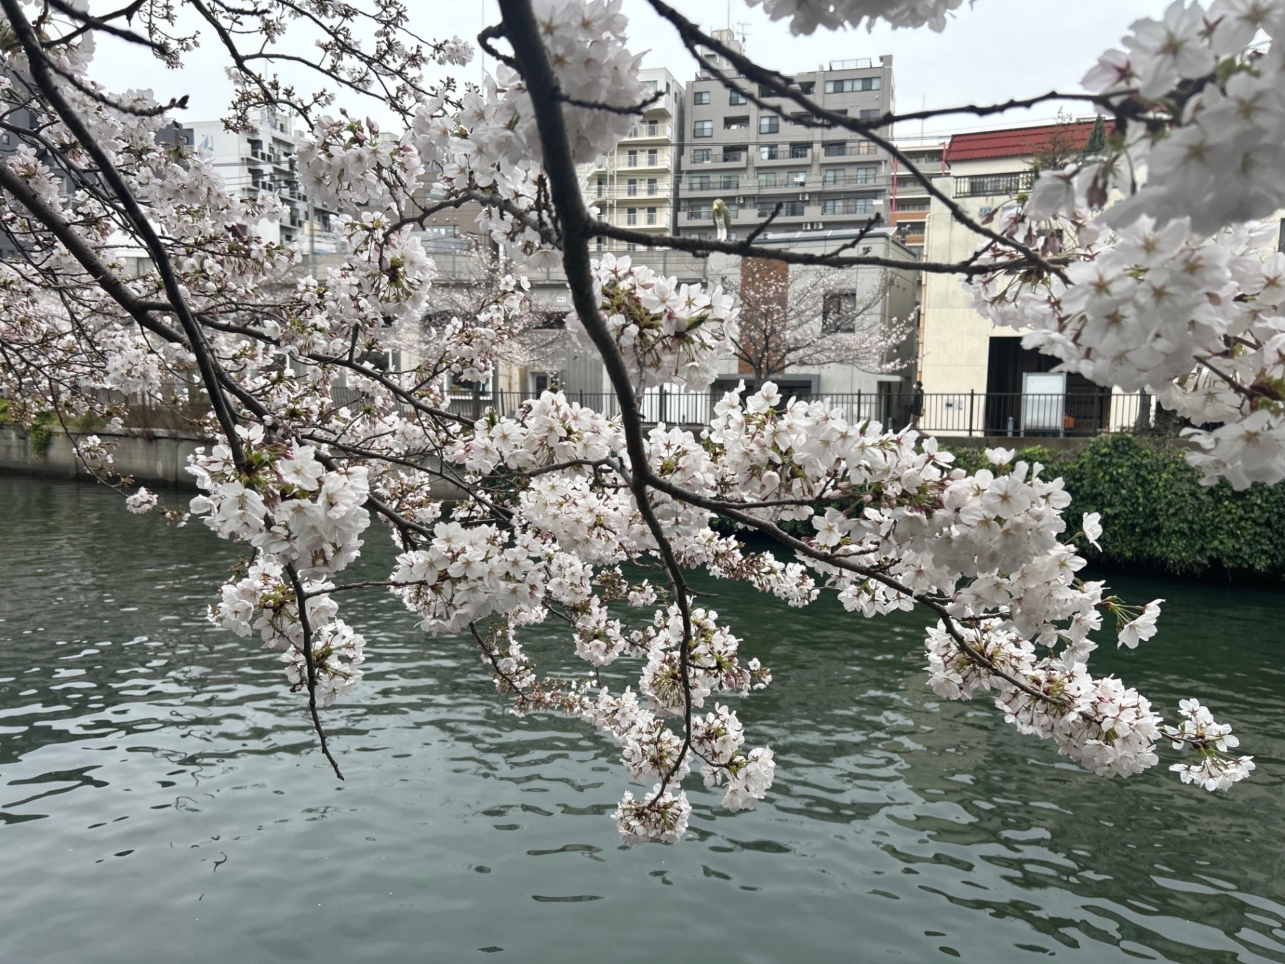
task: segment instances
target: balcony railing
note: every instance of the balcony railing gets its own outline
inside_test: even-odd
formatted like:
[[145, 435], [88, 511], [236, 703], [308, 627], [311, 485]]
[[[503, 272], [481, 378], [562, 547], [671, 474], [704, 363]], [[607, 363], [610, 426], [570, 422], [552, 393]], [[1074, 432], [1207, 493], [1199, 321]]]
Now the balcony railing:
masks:
[[747, 151], [722, 151], [714, 150], [707, 160], [702, 153], [703, 149], [697, 148], [690, 153], [690, 163], [694, 165], [717, 165], [736, 164], [744, 167], [747, 157]]
[[[1152, 431], [1157, 406], [1150, 394], [1113, 394], [1107, 391], [1057, 394], [993, 393], [941, 393], [919, 394], [899, 385], [893, 392], [817, 393], [782, 390], [782, 408], [792, 400], [822, 403], [851, 423], [873, 420], [894, 431], [912, 425], [923, 434], [963, 437], [978, 436], [1016, 438], [1085, 437], [1108, 433]], [[644, 421], [693, 426], [708, 425], [722, 391], [693, 392], [662, 387], [647, 390], [641, 404]], [[479, 418], [492, 407], [504, 416], [517, 412], [523, 402], [539, 397], [530, 392], [492, 392], [451, 398], [450, 407], [454, 414]], [[571, 392], [567, 399], [612, 417], [620, 412], [614, 393]]]
[[667, 152], [654, 152], [641, 151], [634, 153], [627, 154], [621, 160], [619, 167], [625, 169], [666, 168], [671, 167], [671, 155]]
[[627, 139], [650, 139], [657, 138], [667, 140], [671, 139], [672, 125], [662, 122], [650, 121], [634, 125], [626, 136]]
[[1002, 196], [1007, 196], [1029, 190], [1033, 187], [1034, 175], [1032, 171], [1008, 173], [955, 178], [955, 197]]

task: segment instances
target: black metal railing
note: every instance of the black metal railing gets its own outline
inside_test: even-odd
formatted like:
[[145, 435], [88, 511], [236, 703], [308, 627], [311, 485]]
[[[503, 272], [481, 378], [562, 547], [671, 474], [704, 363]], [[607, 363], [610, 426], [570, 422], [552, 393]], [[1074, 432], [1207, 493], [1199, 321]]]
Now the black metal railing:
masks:
[[[1108, 390], [1054, 394], [962, 392], [958, 393], [916, 393], [907, 389], [896, 391], [841, 393], [782, 391], [781, 406], [793, 399], [822, 402], [852, 423], [871, 419], [896, 430], [911, 424], [926, 434], [957, 436], [1026, 437], [1030, 438], [1090, 436], [1106, 433], [1151, 431], [1156, 409], [1154, 398], [1146, 393], [1120, 394]], [[647, 390], [640, 401], [644, 421], [689, 426], [707, 426], [722, 392], [690, 392], [663, 388]], [[485, 392], [451, 395], [448, 405], [453, 414], [476, 419], [492, 408], [505, 417], [515, 415], [525, 401], [538, 398], [538, 392]], [[567, 399], [610, 416], [619, 414], [619, 403], [613, 392], [566, 392]]]

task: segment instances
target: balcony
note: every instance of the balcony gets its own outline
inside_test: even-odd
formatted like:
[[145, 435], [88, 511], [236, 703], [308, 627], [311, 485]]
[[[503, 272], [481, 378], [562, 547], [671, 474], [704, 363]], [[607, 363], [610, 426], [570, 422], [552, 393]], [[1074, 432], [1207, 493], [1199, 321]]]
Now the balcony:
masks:
[[644, 121], [633, 126], [624, 139], [628, 141], [657, 140], [668, 142], [672, 140], [673, 126], [663, 121]]
[[1029, 191], [1033, 185], [1034, 177], [1032, 170], [1009, 173], [955, 178], [955, 197], [981, 197], [1010, 196], [1022, 191]]
[[815, 178], [810, 178], [805, 175], [801, 177], [778, 176], [774, 178], [763, 178], [758, 180], [757, 184], [752, 185], [753, 190], [760, 192], [773, 192], [778, 191], [795, 192], [807, 189], [810, 180], [815, 188]]
[[[714, 149], [709, 160], [697, 160], [699, 154], [693, 153], [689, 155], [691, 166], [703, 169], [717, 169], [734, 167], [744, 169], [747, 163], [747, 151], [726, 152]], [[703, 150], [699, 148], [695, 151]]]
[[687, 180], [683, 189], [684, 194], [709, 194], [723, 195], [744, 193], [746, 187], [752, 185], [752, 181], [738, 177], [724, 178], [711, 178], [708, 183], [697, 181]]
[[672, 168], [672, 156], [669, 152], [661, 151], [640, 151], [627, 153], [621, 160], [617, 167], [618, 170], [639, 170], [658, 169], [667, 170]]
[[823, 145], [818, 157], [821, 163], [845, 162], [855, 158], [865, 158], [869, 160], [873, 160], [879, 157], [878, 149], [873, 142], [861, 140], [854, 140], [843, 143], [841, 152], [838, 144]]
[[[684, 211], [679, 215], [678, 224], [693, 227], [713, 227], [712, 213], [708, 211]], [[732, 221], [751, 220], [741, 217], [741, 211], [739, 207], [733, 208]]]
[[648, 205], [668, 204], [672, 196], [672, 186], [668, 183], [659, 183], [655, 193], [650, 193], [647, 185], [638, 185], [635, 191], [631, 193], [627, 185], [617, 185], [613, 189], [600, 192], [593, 192], [588, 195], [589, 202], [606, 202], [615, 201], [644, 203]]

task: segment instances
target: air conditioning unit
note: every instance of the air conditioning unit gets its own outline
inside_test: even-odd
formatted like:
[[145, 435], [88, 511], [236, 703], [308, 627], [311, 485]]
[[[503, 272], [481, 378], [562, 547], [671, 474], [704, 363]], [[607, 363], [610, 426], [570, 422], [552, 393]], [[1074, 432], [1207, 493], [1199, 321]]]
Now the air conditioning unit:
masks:
[[810, 198], [809, 194], [805, 193], [800, 193], [798, 196], [798, 200], [807, 202]]

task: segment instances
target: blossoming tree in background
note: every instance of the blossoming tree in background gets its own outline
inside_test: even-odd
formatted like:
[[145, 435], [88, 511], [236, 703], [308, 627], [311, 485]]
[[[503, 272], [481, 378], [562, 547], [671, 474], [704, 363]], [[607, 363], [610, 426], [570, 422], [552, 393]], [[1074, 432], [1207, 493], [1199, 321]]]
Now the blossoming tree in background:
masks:
[[792, 368], [805, 368], [831, 364], [850, 366], [871, 373], [888, 373], [904, 368], [909, 360], [897, 357], [898, 350], [915, 329], [911, 320], [885, 317], [884, 310], [889, 281], [884, 271], [865, 277], [859, 269], [814, 268], [791, 271], [787, 264], [746, 257], [739, 279], [727, 279], [726, 288], [739, 304], [738, 324], [727, 340], [729, 353], [756, 386]]
[[[216, 623], [279, 651], [290, 688], [301, 692], [329, 761], [320, 711], [360, 683], [365, 639], [341, 617], [346, 570], [369, 538], [392, 538], [399, 554], [384, 584], [427, 633], [460, 634], [519, 712], [560, 712], [586, 721], [619, 745], [622, 765], [643, 787], [623, 796], [615, 818], [627, 838], [675, 840], [685, 832], [692, 769], [734, 809], [751, 807], [769, 791], [775, 762], [732, 705], [772, 679], [686, 583], [693, 569], [744, 582], [797, 608], [832, 592], [854, 619], [921, 607], [934, 617], [925, 639], [929, 683], [943, 698], [989, 698], [1008, 722], [1101, 776], [1132, 776], [1156, 764], [1168, 742], [1183, 780], [1223, 790], [1253, 769], [1227, 728], [1193, 698], [1171, 726], [1136, 688], [1088, 669], [1100, 641], [1131, 647], [1154, 634], [1160, 601], [1133, 609], [1078, 573], [1101, 528], [1093, 515], [1068, 533], [1063, 483], [1000, 449], [987, 453], [994, 468], [967, 475], [933, 439], [845, 420], [818, 402], [781, 405], [774, 386], [726, 394], [703, 433], [643, 424], [637, 398], [648, 385], [707, 386], [738, 333], [738, 310], [726, 291], [678, 284], [622, 257], [590, 258], [599, 237], [837, 269], [906, 267], [849, 250], [810, 254], [743, 242], [646, 236], [595, 219], [574, 166], [611, 149], [646, 103], [618, 0], [499, 0], [502, 20], [477, 38], [500, 65], [481, 85], [426, 82], [425, 65], [468, 63], [469, 44], [419, 40], [398, 0], [339, 5], [268, 0], [248, 10], [213, 0], [138, 0], [116, 11], [2, 0], [5, 111], [0, 125], [17, 147], [0, 160], [0, 229], [13, 253], [0, 266], [0, 381], [13, 411], [110, 419], [109, 392], [209, 402], [208, 445], [190, 465], [201, 491], [190, 510], [219, 535], [245, 547], [245, 560], [210, 609]], [[1149, 390], [1199, 425], [1194, 461], [1211, 480], [1278, 482], [1285, 474], [1285, 263], [1250, 222], [1285, 203], [1285, 58], [1271, 40], [1285, 30], [1285, 2], [1261, 0], [1178, 1], [1101, 58], [1080, 96], [1111, 120], [1103, 152], [1042, 178], [996, 225], [974, 223], [882, 135], [895, 116], [865, 122], [826, 110], [776, 72], [720, 45], [661, 0], [647, 2], [688, 48], [715, 48], [734, 65], [722, 83], [810, 125], [855, 130], [889, 152], [978, 237], [978, 253], [959, 264], [920, 264], [920, 270], [957, 273], [998, 322], [1034, 328], [1026, 338], [1100, 384]], [[445, 406], [445, 381], [487, 372], [525, 311], [520, 282], [433, 334], [413, 368], [393, 372], [371, 363], [370, 343], [428, 313], [435, 270], [415, 231], [436, 209], [480, 203], [480, 223], [514, 264], [564, 269], [574, 310], [567, 325], [600, 354], [622, 414], [609, 418], [549, 392], [511, 417], [458, 418]], [[94, 38], [105, 33], [174, 64], [191, 48], [193, 29], [225, 53], [236, 88], [230, 124], [262, 106], [294, 110], [309, 130], [298, 156], [309, 194], [342, 216], [350, 255], [323, 275], [286, 283], [299, 255], [242, 229], [281, 211], [227, 190], [204, 156], [157, 141], [170, 105], [93, 80]], [[882, 20], [942, 30], [961, 0], [763, 0], [798, 33]], [[553, 622], [590, 675], [541, 673], [522, 644], [529, 626]], [[348, 114], [327, 115], [338, 96], [351, 108], [372, 97], [401, 121], [388, 136]], [[711, 527], [719, 518], [775, 539], [786, 562]], [[315, 94], [272, 73], [282, 55], [316, 72]], [[78, 435], [81, 458], [110, 480], [110, 447]], [[144, 489], [127, 500], [140, 513], [157, 503]], [[126, 270], [126, 249], [145, 252], [143, 270]], [[810, 536], [787, 534], [784, 521], [804, 522]], [[638, 581], [636, 562], [659, 574]]]

